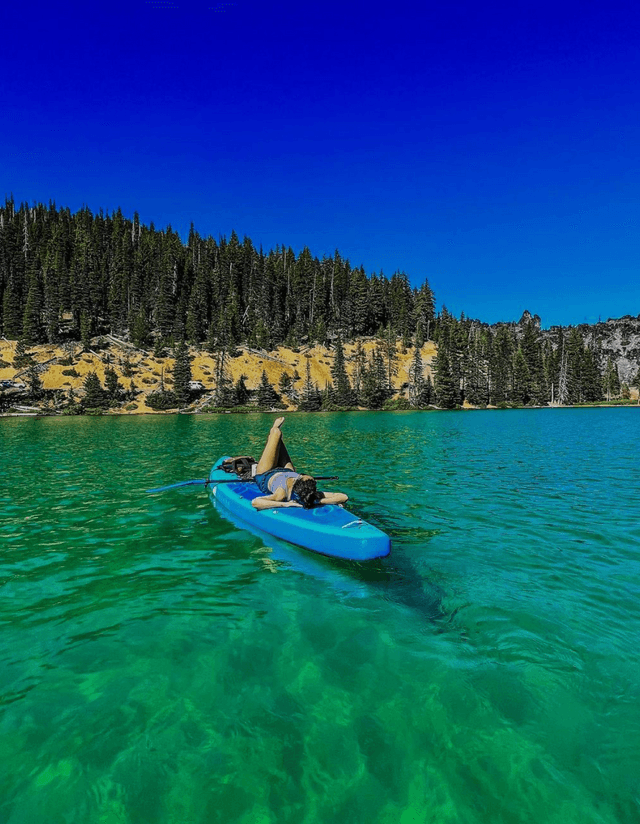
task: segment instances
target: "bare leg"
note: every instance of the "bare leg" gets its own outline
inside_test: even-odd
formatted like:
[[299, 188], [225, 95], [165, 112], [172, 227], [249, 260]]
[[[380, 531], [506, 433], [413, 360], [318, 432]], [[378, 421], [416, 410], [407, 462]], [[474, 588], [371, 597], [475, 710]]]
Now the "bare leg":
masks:
[[271, 429], [265, 446], [256, 468], [256, 474], [261, 474], [270, 470], [278, 466], [283, 466], [289, 468], [293, 467], [289, 454], [282, 440], [282, 435], [281, 428], [284, 418], [280, 417], [274, 423]]
[[295, 470], [294, 466], [285, 444], [283, 438], [281, 438], [279, 446], [279, 450], [277, 460], [277, 466], [281, 466], [288, 469]]

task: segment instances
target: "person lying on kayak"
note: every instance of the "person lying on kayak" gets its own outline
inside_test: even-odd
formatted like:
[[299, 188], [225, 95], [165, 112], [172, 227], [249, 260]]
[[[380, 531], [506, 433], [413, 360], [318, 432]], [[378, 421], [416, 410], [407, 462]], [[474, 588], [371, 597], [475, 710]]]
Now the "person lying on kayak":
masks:
[[316, 480], [311, 476], [296, 472], [282, 437], [281, 427], [285, 417], [279, 417], [272, 426], [265, 447], [256, 467], [255, 481], [263, 495], [252, 500], [253, 507], [259, 510], [283, 507], [299, 507], [310, 508], [315, 504], [341, 504], [349, 500], [345, 493], [324, 492], [317, 489]]

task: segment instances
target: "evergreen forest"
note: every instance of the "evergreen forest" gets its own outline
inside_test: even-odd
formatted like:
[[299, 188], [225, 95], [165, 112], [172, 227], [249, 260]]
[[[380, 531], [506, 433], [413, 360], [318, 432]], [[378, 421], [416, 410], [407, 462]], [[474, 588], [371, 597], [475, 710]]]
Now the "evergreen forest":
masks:
[[[78, 340], [88, 347], [93, 336], [107, 334], [117, 335], [144, 349], [191, 347], [207, 349], [218, 359], [217, 389], [220, 406], [232, 406], [247, 400], [247, 388], [225, 386], [225, 361], [240, 343], [267, 351], [281, 344], [293, 347], [320, 343], [334, 348], [333, 385], [316, 388], [303, 374], [297, 400], [304, 409], [358, 406], [380, 408], [394, 396], [392, 378], [397, 347], [414, 352], [401, 400], [407, 406], [453, 408], [467, 402], [479, 406], [568, 404], [599, 401], [624, 394], [615, 362], [596, 335], [575, 327], [541, 332], [539, 320], [526, 313], [519, 323], [487, 324], [435, 308], [435, 296], [426, 279], [418, 288], [403, 271], [388, 276], [351, 265], [338, 251], [320, 259], [305, 248], [297, 254], [285, 245], [266, 251], [232, 231], [229, 237], [202, 237], [192, 225], [185, 243], [173, 228], [158, 229], [142, 224], [137, 213], [129, 220], [120, 210], [107, 214], [83, 208], [74, 213], [53, 203], [17, 206], [11, 197], [0, 208], [0, 334], [22, 346]], [[367, 358], [359, 346], [347, 371], [342, 343], [367, 337], [377, 339], [374, 351]], [[427, 339], [437, 343], [432, 382], [419, 351]], [[260, 397], [277, 402], [275, 388], [262, 385]], [[183, 388], [180, 403], [189, 401]]]

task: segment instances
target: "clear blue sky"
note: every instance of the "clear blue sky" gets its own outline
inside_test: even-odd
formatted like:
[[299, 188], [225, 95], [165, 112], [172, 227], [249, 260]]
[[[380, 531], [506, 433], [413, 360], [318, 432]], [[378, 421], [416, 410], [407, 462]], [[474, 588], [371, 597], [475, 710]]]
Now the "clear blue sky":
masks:
[[441, 306], [489, 321], [518, 319], [524, 308], [541, 315], [544, 326], [640, 313], [640, 257], [638, 239], [640, 176], [640, 10], [635, 2], [388, 2], [193, 2], [187, 0], [60, 3], [3, 3], [0, 12], [3, 52], [0, 86], [0, 195], [12, 192], [17, 200], [54, 200], [60, 205], [140, 213], [141, 220], [187, 232], [191, 219], [201, 234], [229, 234], [232, 228], [268, 249], [282, 242], [321, 256], [336, 249], [369, 272], [405, 270], [416, 285], [428, 277]]

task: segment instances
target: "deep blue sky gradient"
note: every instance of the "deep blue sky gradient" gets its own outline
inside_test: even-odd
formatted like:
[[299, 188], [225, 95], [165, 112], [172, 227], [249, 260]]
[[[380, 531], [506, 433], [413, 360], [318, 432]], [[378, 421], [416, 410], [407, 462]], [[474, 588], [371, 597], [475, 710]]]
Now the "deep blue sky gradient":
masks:
[[245, 234], [266, 248], [285, 243], [321, 256], [336, 250], [370, 272], [404, 270], [417, 285], [427, 276], [441, 306], [489, 321], [518, 319], [524, 308], [541, 315], [544, 326], [640, 313], [639, 249], [640, 9], [633, 3], [440, 3], [236, 2], [140, 1], [79, 4], [4, 4], [0, 10], [3, 56], [0, 89], [0, 195], [12, 192], [17, 200], [54, 200], [60, 205], [140, 213], [141, 220], [187, 232], [192, 219], [201, 235]]

